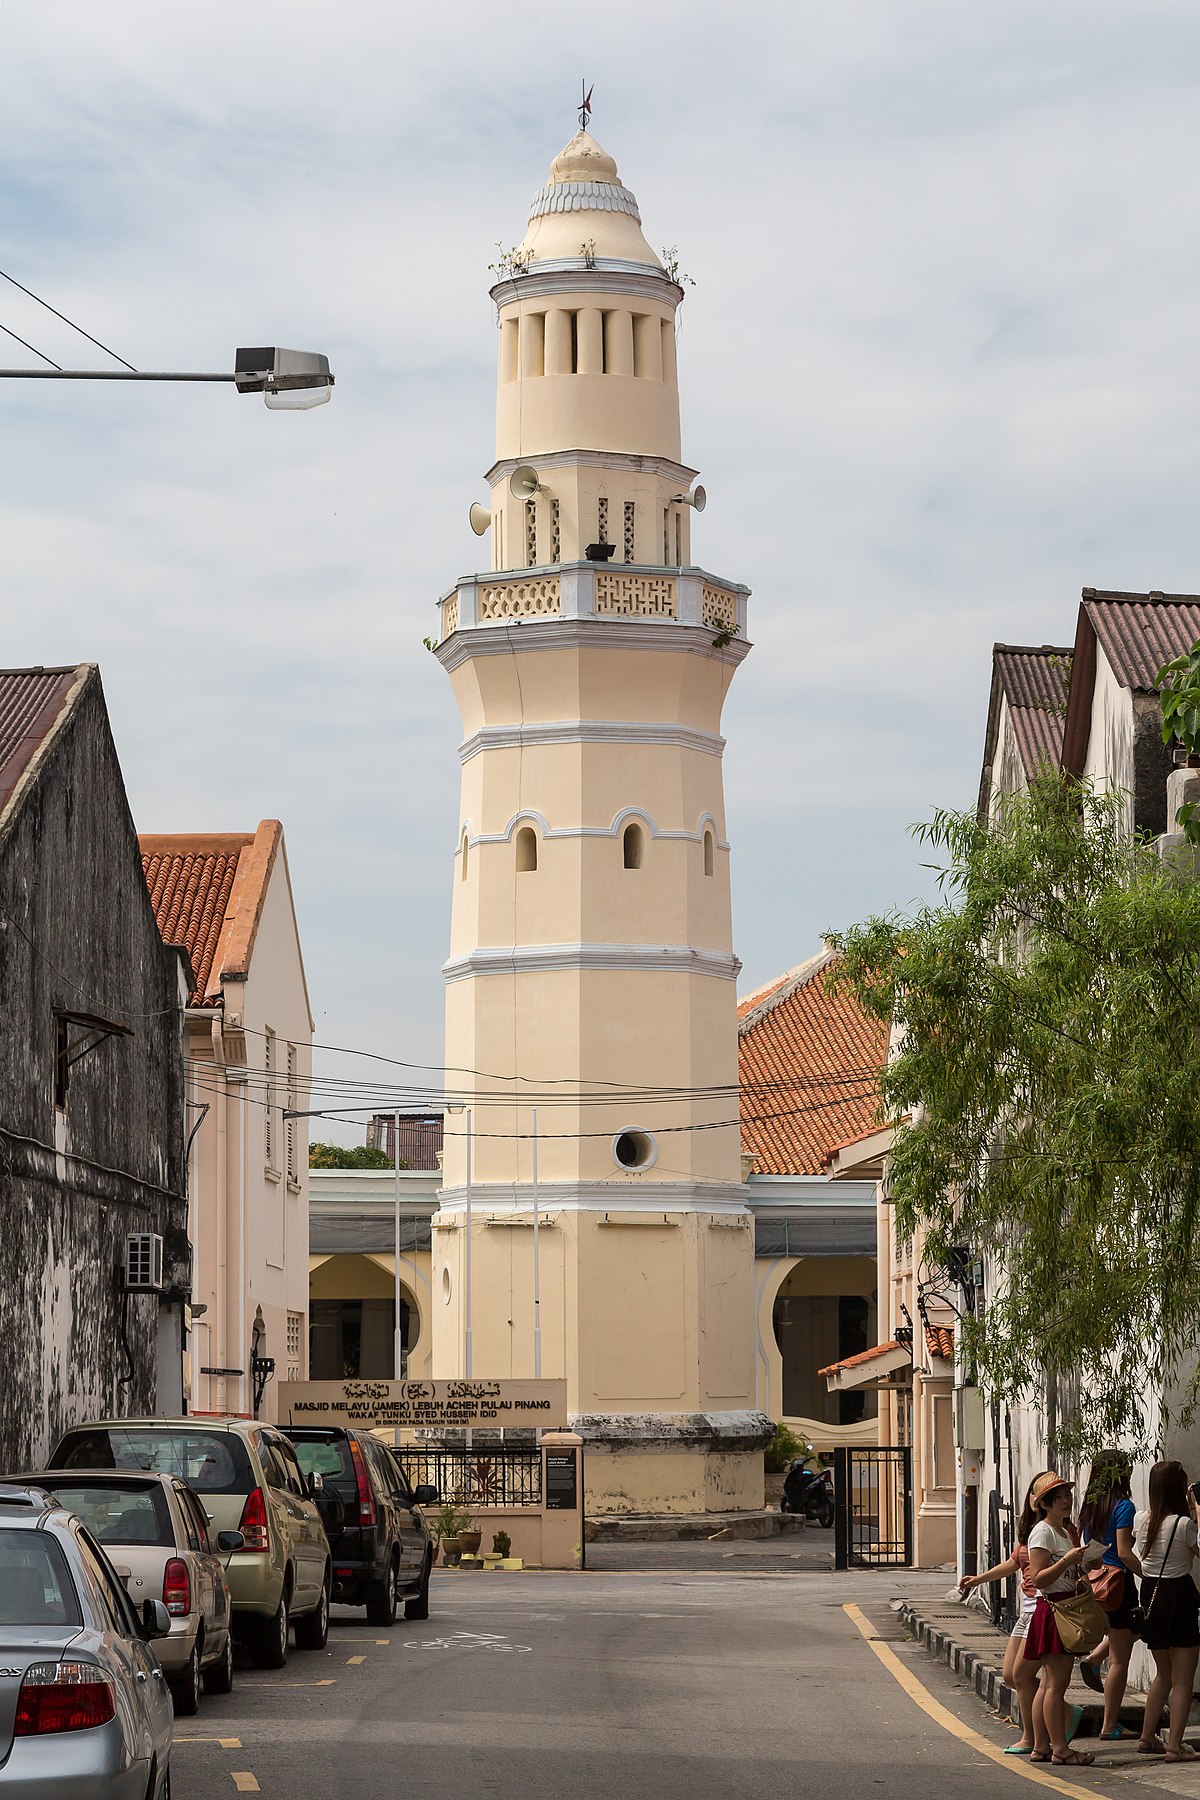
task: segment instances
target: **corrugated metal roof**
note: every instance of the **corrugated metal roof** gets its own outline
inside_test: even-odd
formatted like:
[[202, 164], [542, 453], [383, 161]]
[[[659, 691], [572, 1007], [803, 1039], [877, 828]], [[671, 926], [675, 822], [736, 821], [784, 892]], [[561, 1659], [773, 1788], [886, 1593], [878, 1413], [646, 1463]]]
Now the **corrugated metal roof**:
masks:
[[1140, 594], [1084, 589], [1081, 603], [1099, 642], [1120, 684], [1135, 691], [1152, 692], [1157, 688], [1156, 674], [1167, 661], [1189, 650], [1200, 637], [1200, 595]]
[[0, 812], [2, 816], [23, 774], [60, 719], [72, 689], [90, 665], [82, 664], [78, 666], [0, 670]]
[[1057, 767], [1060, 759], [1072, 654], [1069, 648], [1050, 645], [1036, 647], [996, 644], [993, 651], [993, 669], [1004, 693], [1026, 775], [1031, 777], [1039, 767]]

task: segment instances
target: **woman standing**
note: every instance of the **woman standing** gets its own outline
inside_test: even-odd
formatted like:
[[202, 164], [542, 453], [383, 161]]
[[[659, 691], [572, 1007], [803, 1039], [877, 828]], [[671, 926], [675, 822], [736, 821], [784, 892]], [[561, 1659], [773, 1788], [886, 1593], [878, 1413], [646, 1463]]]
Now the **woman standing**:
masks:
[[1039, 1593], [1026, 1639], [1024, 1658], [1042, 1670], [1041, 1708], [1034, 1708], [1035, 1742], [1030, 1761], [1081, 1766], [1095, 1762], [1092, 1753], [1071, 1750], [1065, 1732], [1065, 1697], [1074, 1658], [1062, 1647], [1050, 1598], [1066, 1598], [1075, 1591], [1084, 1548], [1073, 1543], [1066, 1527], [1073, 1500], [1072, 1485], [1051, 1471], [1038, 1478], [1030, 1493], [1036, 1521], [1028, 1537], [1030, 1581]]
[[[1109, 1666], [1103, 1686], [1104, 1713], [1100, 1736], [1111, 1741], [1137, 1735], [1121, 1727], [1120, 1712], [1125, 1693], [1134, 1639], [1132, 1611], [1136, 1596], [1134, 1577], [1143, 1574], [1134, 1546], [1135, 1509], [1131, 1497], [1132, 1458], [1120, 1449], [1101, 1451], [1092, 1464], [1079, 1521], [1083, 1542], [1098, 1541], [1105, 1545], [1103, 1558], [1091, 1577], [1108, 1618], [1107, 1651]], [[1103, 1646], [1081, 1665], [1081, 1669], [1100, 1663]]]
[[1007, 1747], [1005, 1754], [1031, 1754], [1035, 1743], [1034, 1708], [1038, 1685], [1038, 1667], [1024, 1658], [1025, 1640], [1037, 1601], [1037, 1590], [1030, 1579], [1028, 1539], [1036, 1519], [1032, 1504], [1033, 1489], [1048, 1471], [1042, 1471], [1030, 1484], [1017, 1528], [1017, 1543], [1013, 1553], [1006, 1561], [979, 1575], [963, 1578], [959, 1588], [964, 1594], [977, 1587], [994, 1583], [1014, 1574], [1020, 1576], [1020, 1609], [1006, 1646], [1001, 1678], [1015, 1691], [1022, 1733], [1020, 1741]]
[[1148, 1693], [1139, 1750], [1150, 1755], [1161, 1748], [1156, 1736], [1164, 1705], [1169, 1702], [1169, 1725], [1166, 1761], [1195, 1760], [1197, 1751], [1184, 1741], [1200, 1647], [1200, 1597], [1192, 1577], [1198, 1540], [1195, 1505], [1184, 1468], [1177, 1460], [1155, 1463], [1149, 1478], [1149, 1510], [1136, 1516], [1135, 1533], [1143, 1569], [1142, 1601], [1146, 1614], [1144, 1638], [1154, 1657], [1156, 1672]]

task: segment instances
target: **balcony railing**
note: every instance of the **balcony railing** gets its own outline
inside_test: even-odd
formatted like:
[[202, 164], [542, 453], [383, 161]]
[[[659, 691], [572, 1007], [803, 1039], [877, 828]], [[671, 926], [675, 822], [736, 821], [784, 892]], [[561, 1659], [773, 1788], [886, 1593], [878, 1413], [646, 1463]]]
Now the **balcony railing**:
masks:
[[702, 627], [733, 638], [745, 635], [748, 588], [713, 577], [699, 568], [672, 570], [637, 564], [608, 565], [582, 562], [558, 566], [479, 574], [464, 578], [441, 599], [441, 642], [457, 631], [504, 624], [515, 619], [615, 619], [668, 622]]

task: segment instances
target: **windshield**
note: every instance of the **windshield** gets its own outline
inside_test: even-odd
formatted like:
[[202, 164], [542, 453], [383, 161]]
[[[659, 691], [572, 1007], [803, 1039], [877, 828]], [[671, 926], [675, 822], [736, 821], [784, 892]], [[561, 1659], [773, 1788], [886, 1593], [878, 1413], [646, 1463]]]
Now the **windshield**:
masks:
[[237, 1434], [179, 1427], [113, 1426], [69, 1432], [56, 1448], [49, 1466], [64, 1469], [116, 1469], [174, 1474], [202, 1494], [246, 1494], [255, 1485], [245, 1445]]
[[347, 1438], [341, 1437], [334, 1439], [304, 1438], [289, 1434], [295, 1454], [304, 1475], [319, 1473], [324, 1479], [348, 1483], [352, 1490], [355, 1486], [355, 1478]]
[[0, 1626], [24, 1625], [61, 1627], [81, 1625], [82, 1618], [76, 1594], [60, 1548], [45, 1533], [19, 1530], [0, 1530]]
[[158, 1485], [133, 1486], [97, 1481], [45, 1485], [56, 1499], [85, 1523], [93, 1536], [102, 1544], [174, 1546], [175, 1538], [166, 1497]]

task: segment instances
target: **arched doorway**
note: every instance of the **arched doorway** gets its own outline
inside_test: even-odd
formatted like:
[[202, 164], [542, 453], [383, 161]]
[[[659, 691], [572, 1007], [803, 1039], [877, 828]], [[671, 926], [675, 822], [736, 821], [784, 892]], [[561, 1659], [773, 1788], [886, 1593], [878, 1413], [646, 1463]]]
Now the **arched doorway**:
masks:
[[[393, 1273], [371, 1255], [327, 1257], [310, 1275], [310, 1378], [314, 1380], [390, 1379], [394, 1372], [395, 1293]], [[420, 1334], [420, 1308], [410, 1289], [402, 1281], [400, 1304], [401, 1338], [406, 1367]]]

